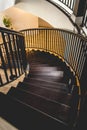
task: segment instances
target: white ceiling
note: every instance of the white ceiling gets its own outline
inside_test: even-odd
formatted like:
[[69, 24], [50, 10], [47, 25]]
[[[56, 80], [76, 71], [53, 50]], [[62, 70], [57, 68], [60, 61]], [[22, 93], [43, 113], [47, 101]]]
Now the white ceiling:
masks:
[[0, 12], [6, 9], [7, 9], [15, 4], [15, 0], [0, 0]]

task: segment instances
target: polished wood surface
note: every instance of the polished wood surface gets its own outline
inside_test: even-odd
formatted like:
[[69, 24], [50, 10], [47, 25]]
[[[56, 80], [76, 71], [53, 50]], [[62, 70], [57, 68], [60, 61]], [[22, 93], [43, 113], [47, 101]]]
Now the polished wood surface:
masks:
[[[45, 129], [52, 128], [52, 130], [58, 130], [56, 129], [64, 130], [72, 128], [76, 120], [78, 108], [78, 87], [72, 89], [72, 83], [75, 87], [76, 85], [75, 78], [74, 76], [64, 62], [59, 59], [53, 55], [45, 52], [35, 51], [30, 51], [27, 58], [29, 62], [29, 74], [24, 78], [23, 82], [19, 82], [16, 88], [12, 87], [11, 88], [7, 94], [7, 95], [0, 94], [1, 97], [0, 100], [2, 106], [1, 109], [1, 114], [5, 119], [14, 124], [14, 126], [18, 128], [19, 129], [24, 130], [27, 128], [28, 130], [31, 129], [33, 130], [38, 129], [40, 130], [44, 128]], [[71, 80], [71, 81], [68, 80], [72, 79]]]

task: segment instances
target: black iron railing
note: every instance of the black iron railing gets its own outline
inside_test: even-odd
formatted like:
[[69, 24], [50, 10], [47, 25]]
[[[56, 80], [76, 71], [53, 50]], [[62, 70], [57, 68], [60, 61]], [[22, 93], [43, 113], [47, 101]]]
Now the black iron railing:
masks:
[[21, 34], [15, 31], [11, 30], [10, 30], [3, 28], [0, 27], [0, 38], [2, 43], [0, 43], [0, 86], [1, 86], [10, 82], [16, 79], [21, 75], [24, 73], [26, 66], [26, 56], [25, 51], [24, 36]]
[[82, 75], [82, 73], [84, 66], [87, 55], [86, 52], [87, 54], [87, 40], [83, 37], [77, 34], [75, 34], [72, 32], [67, 31], [59, 29], [26, 29], [28, 30], [23, 30], [22, 33], [24, 34], [25, 38], [25, 43], [26, 41], [25, 48], [28, 49], [37, 49], [47, 51], [51, 53], [55, 53], [53, 54], [60, 56], [58, 57], [62, 57], [62, 59], [68, 63], [68, 64], [72, 69], [78, 77], [80, 79]]
[[[72, 32], [67, 31], [59, 29], [44, 29], [46, 28], [40, 29], [32, 29], [22, 30], [23, 35], [14, 31], [9, 30], [1, 28], [0, 29], [0, 36], [3, 42], [4, 43], [0, 44], [0, 86], [2, 86], [2, 85], [10, 82], [17, 78], [24, 73], [27, 63], [25, 50], [32, 49], [43, 50], [54, 54], [58, 56], [63, 60], [65, 61], [67, 65], [69, 65], [76, 76], [78, 76], [78, 77], [80, 81], [82, 74], [84, 67], [85, 62], [87, 58], [87, 39], [86, 39], [80, 35], [76, 34], [75, 34]], [[27, 44], [24, 44], [24, 36], [25, 38], [25, 43]]]
[[[68, 12], [70, 10], [66, 9], [66, 7], [68, 7], [71, 11], [74, 11], [74, 7], [75, 7], [76, 0], [47, 0], [57, 5], [61, 6], [62, 8], [64, 8], [64, 10], [66, 10]], [[64, 6], [61, 5], [60, 3], [62, 3]], [[65, 6], [67, 6], [65, 7]]]
[[[86, 30], [87, 28], [87, 5], [86, 5], [83, 18], [82, 26], [85, 26]], [[87, 2], [86, 1], [86, 3], [87, 3]]]

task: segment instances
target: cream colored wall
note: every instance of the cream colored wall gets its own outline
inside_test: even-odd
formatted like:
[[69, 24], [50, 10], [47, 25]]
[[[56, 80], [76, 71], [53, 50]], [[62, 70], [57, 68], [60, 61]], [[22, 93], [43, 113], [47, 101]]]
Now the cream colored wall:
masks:
[[22, 1], [15, 5], [15, 7], [19, 8], [26, 11], [27, 12], [32, 13], [32, 14], [37, 16], [43, 19], [51, 25], [56, 28], [58, 28], [70, 30], [72, 31], [76, 29], [75, 28], [67, 16], [60, 10], [53, 5], [48, 2], [49, 1], [43, 0], [22, 0]]
[[54, 27], [47, 22], [39, 17], [38, 18], [38, 27], [42, 27], [43, 28], [44, 27], [51, 28]]
[[0, 20], [0, 24], [3, 28], [4, 26], [2, 21], [3, 17], [3, 16], [7, 16], [11, 18], [12, 24], [13, 29], [18, 30], [20, 30], [30, 28], [37, 28], [38, 26], [38, 17], [24, 11], [15, 7], [12, 7], [0, 13], [0, 17], [1, 15]]
[[[76, 32], [78, 31], [76, 29], [71, 22], [65, 14], [59, 10], [54, 6], [48, 2], [44, 0], [19, 0], [22, 2], [20, 2], [14, 6], [15, 7], [9, 9], [5, 11], [0, 14], [0, 26], [3, 26], [2, 19], [3, 14], [5, 14], [9, 15], [12, 19], [12, 21], [14, 28], [18, 30], [28, 28], [33, 28], [38, 27], [38, 18], [40, 18], [47, 22], [48, 23], [53, 27], [58, 28], [70, 30]], [[43, 22], [42, 24], [40, 19], [39, 23], [41, 28], [42, 25], [43, 27]], [[29, 14], [32, 14], [31, 18], [28, 17], [30, 17]], [[34, 17], [37, 16], [37, 18]], [[18, 9], [18, 13], [17, 11]]]

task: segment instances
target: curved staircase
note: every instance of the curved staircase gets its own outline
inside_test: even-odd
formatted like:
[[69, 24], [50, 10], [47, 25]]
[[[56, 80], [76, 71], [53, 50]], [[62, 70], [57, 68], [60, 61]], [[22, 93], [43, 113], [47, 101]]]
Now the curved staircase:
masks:
[[79, 97], [78, 88], [76, 85], [76, 80], [73, 74], [64, 62], [63, 62], [55, 56], [46, 52], [35, 51], [31, 51], [27, 54], [29, 63], [30, 70], [28, 75], [24, 78], [23, 82], [19, 82], [16, 88], [12, 86], [8, 93], [5, 95], [1, 93], [0, 94], [0, 102], [1, 106], [0, 115], [11, 123], [15, 126], [20, 130], [36, 130], [36, 129], [40, 130], [44, 129], [45, 130], [51, 129], [52, 130], [68, 130], [72, 129], [75, 124], [77, 119], [78, 107]]

